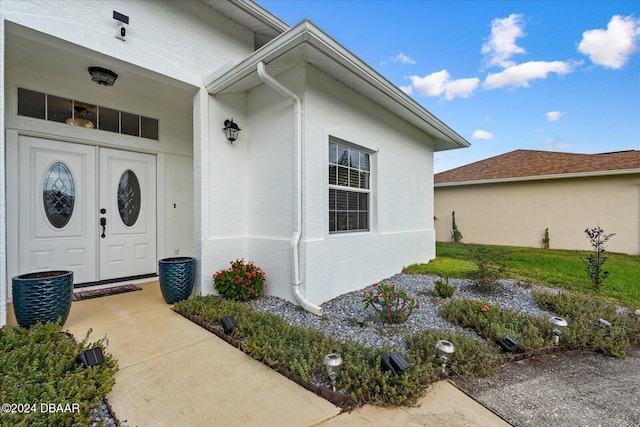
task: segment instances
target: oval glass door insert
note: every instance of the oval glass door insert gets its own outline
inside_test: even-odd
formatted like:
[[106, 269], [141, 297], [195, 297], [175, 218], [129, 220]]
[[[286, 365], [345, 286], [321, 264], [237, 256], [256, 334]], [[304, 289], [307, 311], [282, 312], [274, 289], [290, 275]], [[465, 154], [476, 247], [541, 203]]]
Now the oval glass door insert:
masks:
[[55, 162], [48, 170], [45, 176], [43, 188], [43, 201], [45, 213], [48, 220], [53, 227], [60, 229], [66, 226], [69, 222], [73, 213], [75, 197], [75, 189], [73, 177], [68, 167], [63, 162]]
[[119, 214], [123, 223], [127, 226], [131, 227], [135, 224], [139, 216], [141, 205], [141, 189], [136, 174], [130, 170], [125, 170], [121, 176], [119, 182], [117, 194], [117, 198]]

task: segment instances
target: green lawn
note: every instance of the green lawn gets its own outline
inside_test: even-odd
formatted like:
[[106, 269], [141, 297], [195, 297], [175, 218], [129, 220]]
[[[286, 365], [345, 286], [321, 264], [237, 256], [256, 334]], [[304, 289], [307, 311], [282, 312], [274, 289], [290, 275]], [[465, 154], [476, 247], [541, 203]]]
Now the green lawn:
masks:
[[469, 271], [474, 271], [475, 265], [471, 249], [480, 246], [488, 248], [495, 254], [501, 254], [507, 268], [506, 277], [542, 285], [565, 289], [593, 295], [598, 295], [633, 308], [640, 308], [640, 257], [606, 252], [608, 259], [603, 268], [611, 273], [599, 290], [595, 289], [585, 271], [585, 264], [583, 260], [589, 253], [588, 251], [576, 251], [500, 246], [446, 243], [438, 242], [436, 246], [437, 258], [429, 263], [409, 266], [404, 270], [409, 273], [447, 275], [451, 277], [466, 277]]

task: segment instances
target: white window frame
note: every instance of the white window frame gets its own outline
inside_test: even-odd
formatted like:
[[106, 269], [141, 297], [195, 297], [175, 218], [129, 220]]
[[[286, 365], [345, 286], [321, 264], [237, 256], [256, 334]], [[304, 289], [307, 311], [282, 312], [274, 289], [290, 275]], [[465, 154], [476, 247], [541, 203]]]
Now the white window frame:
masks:
[[[372, 151], [357, 145], [336, 138], [330, 137], [327, 144], [327, 181], [328, 185], [327, 200], [327, 220], [326, 224], [329, 235], [333, 236], [356, 233], [369, 233], [372, 229], [372, 214], [373, 198], [372, 185], [373, 181], [372, 160]], [[331, 216], [338, 210], [331, 205], [331, 198], [332, 190], [342, 191], [348, 194], [354, 194], [358, 195], [358, 203], [360, 203], [359, 194], [367, 194], [367, 206], [365, 211], [366, 219], [366, 228], [361, 227], [349, 229], [348, 222], [351, 213], [354, 212], [359, 216], [363, 213], [363, 209], [356, 209], [352, 211], [348, 208], [344, 210], [347, 215], [347, 229], [338, 229], [338, 217], [334, 219], [334, 225], [336, 229], [332, 231], [332, 221]], [[355, 167], [350, 165], [345, 166], [339, 163], [339, 159], [340, 153], [346, 150], [349, 150], [349, 157], [350, 161], [354, 153], [358, 153], [358, 162]], [[347, 185], [339, 184], [340, 175], [338, 169], [346, 170], [346, 176], [342, 175], [343, 179], [347, 178]], [[337, 147], [337, 154], [332, 158], [331, 150], [334, 145]], [[351, 179], [356, 178], [358, 182], [358, 187], [351, 185]], [[335, 173], [330, 172], [333, 165], [335, 168]], [[360, 163], [366, 160], [366, 166]], [[352, 199], [348, 198], [347, 203]], [[365, 174], [363, 183], [363, 173]], [[361, 155], [365, 155], [364, 159]]]

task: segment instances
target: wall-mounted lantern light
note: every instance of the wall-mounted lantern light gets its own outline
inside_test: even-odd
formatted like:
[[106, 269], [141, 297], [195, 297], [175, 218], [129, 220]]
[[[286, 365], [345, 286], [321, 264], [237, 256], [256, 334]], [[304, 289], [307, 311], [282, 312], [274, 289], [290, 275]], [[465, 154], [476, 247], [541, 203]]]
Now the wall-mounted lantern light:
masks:
[[241, 130], [236, 123], [233, 122], [233, 119], [228, 119], [224, 121], [224, 127], [223, 129], [227, 138], [229, 142], [233, 143], [237, 138], [238, 134]]
[[116, 73], [110, 70], [99, 67], [89, 67], [88, 70], [91, 76], [91, 80], [101, 85], [108, 86], [113, 86], [118, 76]]

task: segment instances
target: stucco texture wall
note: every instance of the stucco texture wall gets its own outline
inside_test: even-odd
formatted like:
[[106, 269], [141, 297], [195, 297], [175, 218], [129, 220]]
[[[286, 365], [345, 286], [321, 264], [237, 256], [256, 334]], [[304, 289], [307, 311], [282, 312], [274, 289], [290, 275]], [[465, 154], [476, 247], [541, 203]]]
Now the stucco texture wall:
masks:
[[549, 229], [550, 247], [554, 249], [587, 250], [591, 248], [583, 230], [599, 225], [608, 233], [616, 234], [609, 242], [607, 251], [640, 255], [640, 174], [557, 179], [476, 185], [435, 187], [436, 237], [438, 241], [451, 242], [451, 212], [455, 210], [457, 227], [463, 235], [463, 242], [513, 246], [541, 247], [545, 228]]
[[[356, 290], [400, 272], [403, 266], [418, 262], [426, 262], [435, 256], [435, 238], [433, 226], [433, 153], [431, 137], [418, 130], [384, 109], [310, 65], [305, 65], [307, 87], [305, 98], [305, 179], [303, 254], [304, 282], [307, 298], [316, 303], [320, 303], [343, 293]], [[335, 137], [370, 153], [371, 169], [370, 232], [328, 234], [328, 145], [330, 137]]]

